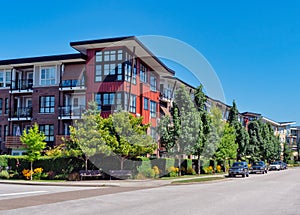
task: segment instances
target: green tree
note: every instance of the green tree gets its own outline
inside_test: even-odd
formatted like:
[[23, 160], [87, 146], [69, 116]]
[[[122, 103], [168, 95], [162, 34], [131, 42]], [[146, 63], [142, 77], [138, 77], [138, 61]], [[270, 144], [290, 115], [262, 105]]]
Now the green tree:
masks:
[[236, 140], [235, 131], [233, 127], [232, 127], [227, 123], [226, 122], [224, 129], [223, 135], [222, 135], [220, 143], [217, 150], [215, 154], [215, 159], [220, 162], [223, 162], [225, 167], [226, 166], [226, 160], [237, 158], [236, 157], [237, 153], [238, 145], [235, 141]]
[[263, 145], [261, 128], [260, 125], [261, 125], [258, 121], [254, 120], [256, 121], [251, 121], [248, 125], [249, 141], [249, 145], [247, 149], [247, 155], [250, 156], [252, 161], [259, 160], [260, 160], [262, 156], [261, 156], [264, 152], [262, 151]]
[[290, 146], [285, 142], [284, 141], [283, 148], [283, 159], [285, 163], [286, 161], [286, 163], [291, 160], [292, 150]]
[[151, 153], [153, 153], [157, 146], [156, 142], [151, 136], [147, 134], [147, 130], [150, 126], [150, 124], [142, 125], [143, 117], [135, 117], [128, 112], [124, 111], [120, 111], [113, 114], [109, 116], [109, 118], [105, 119], [105, 125], [109, 132], [109, 134], [115, 141], [109, 141], [108, 145], [111, 151], [117, 155], [121, 162], [121, 170], [124, 166], [124, 161], [127, 159], [134, 158]]
[[228, 120], [227, 120], [230, 125], [230, 126], [234, 127], [236, 136], [236, 142], [238, 145], [239, 146], [237, 150], [237, 160], [240, 160], [245, 159], [247, 148], [249, 144], [249, 136], [247, 131], [246, 130], [238, 120], [238, 114], [239, 114], [235, 101], [233, 101], [233, 104], [231, 108], [229, 113]]
[[[177, 156], [179, 163], [179, 169], [181, 169], [181, 156], [190, 154], [193, 152], [193, 148], [198, 138], [201, 122], [199, 114], [188, 91], [183, 87], [185, 86], [180, 86], [176, 92], [173, 104], [171, 111], [171, 118], [167, 116], [163, 117], [158, 128], [159, 128], [159, 133], [161, 137], [161, 141], [166, 148], [169, 156]], [[178, 172], [181, 174], [181, 171]]]
[[28, 132], [24, 129], [22, 136], [20, 138], [21, 142], [27, 146], [27, 156], [26, 154], [27, 159], [30, 163], [30, 180], [32, 180], [33, 166], [33, 162], [37, 160], [41, 155], [42, 150], [46, 147], [46, 143], [44, 140], [46, 139], [45, 135], [41, 132], [39, 131], [38, 127], [39, 126], [35, 123], [33, 127], [30, 128]]
[[97, 104], [94, 102], [89, 102], [87, 111], [83, 115], [81, 121], [75, 121], [74, 126], [70, 126], [70, 139], [75, 147], [71, 150], [80, 154], [78, 151], [81, 150], [83, 158], [85, 161], [85, 168], [87, 171], [88, 161], [92, 156], [98, 153], [108, 154], [111, 152], [108, 143], [115, 141], [110, 135], [109, 130], [105, 126], [104, 119], [100, 116], [100, 112], [97, 108]]

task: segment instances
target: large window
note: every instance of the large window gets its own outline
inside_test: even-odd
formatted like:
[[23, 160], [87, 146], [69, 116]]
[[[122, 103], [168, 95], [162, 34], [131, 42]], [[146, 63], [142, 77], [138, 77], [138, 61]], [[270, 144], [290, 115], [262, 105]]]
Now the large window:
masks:
[[153, 118], [157, 117], [156, 116], [156, 109], [157, 103], [153, 101], [150, 101], [150, 116]]
[[98, 93], [94, 96], [96, 104], [98, 105], [98, 109], [101, 110], [103, 109], [102, 106], [108, 106], [115, 105], [116, 103], [116, 108], [119, 109], [121, 109], [122, 101], [122, 94], [120, 93]]
[[130, 106], [129, 111], [133, 113], [136, 113], [136, 96], [134, 95], [130, 95]]
[[114, 81], [119, 80], [120, 82], [123, 78], [122, 73], [123, 75], [122, 69], [123, 51], [121, 50], [114, 50], [108, 51], [110, 50], [106, 51], [102, 51], [96, 52], [95, 63], [95, 82], [108, 81]]
[[11, 85], [11, 71], [9, 70], [0, 70], [0, 87], [10, 87]]
[[40, 85], [45, 86], [51, 85], [55, 85], [56, 83], [56, 67], [41, 67], [40, 74]]
[[8, 114], [9, 110], [9, 99], [7, 98], [5, 98], [5, 114]]
[[149, 99], [148, 98], [144, 98], [144, 110], [149, 110]]
[[140, 81], [146, 83], [147, 83], [147, 67], [142, 64], [140, 64]]
[[156, 92], [157, 90], [157, 80], [155, 76], [153, 75], [151, 75], [150, 78], [150, 90]]
[[44, 96], [40, 97], [40, 109], [39, 107], [40, 113], [54, 113], [55, 101], [55, 97], [53, 96]]
[[39, 126], [39, 130], [44, 133], [45, 137], [46, 137], [45, 141], [48, 142], [53, 142], [54, 140], [54, 125], [48, 124], [44, 124], [46, 125], [41, 125]]

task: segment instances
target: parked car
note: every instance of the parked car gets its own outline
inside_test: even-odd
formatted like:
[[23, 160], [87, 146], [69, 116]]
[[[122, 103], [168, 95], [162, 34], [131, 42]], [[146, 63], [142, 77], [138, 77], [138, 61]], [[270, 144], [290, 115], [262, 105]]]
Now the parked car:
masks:
[[278, 161], [274, 161], [276, 162], [272, 162], [269, 166], [269, 171], [274, 170], [280, 171], [281, 169], [281, 163]]
[[264, 161], [256, 161], [258, 162], [253, 162], [251, 165], [250, 169], [250, 173], [259, 173], [263, 174], [267, 173], [267, 167]]
[[232, 166], [229, 169], [229, 177], [233, 177], [233, 176], [235, 177], [237, 175], [241, 175], [243, 177], [248, 177], [249, 175], [249, 170], [247, 162], [234, 162]]
[[281, 161], [276, 161], [279, 162], [281, 166], [281, 170], [283, 170], [287, 169], [287, 164], [285, 162]]

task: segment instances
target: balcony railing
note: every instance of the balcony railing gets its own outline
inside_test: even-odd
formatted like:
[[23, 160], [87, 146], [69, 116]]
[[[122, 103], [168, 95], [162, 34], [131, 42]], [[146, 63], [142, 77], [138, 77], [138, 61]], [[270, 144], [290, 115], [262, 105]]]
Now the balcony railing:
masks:
[[7, 148], [26, 148], [26, 144], [25, 146], [20, 140], [20, 137], [18, 136], [8, 136], [6, 137], [5, 146]]
[[63, 80], [60, 85], [60, 89], [64, 90], [67, 89], [85, 89], [85, 84], [84, 80]]
[[62, 118], [68, 119], [81, 118], [81, 117], [85, 110], [85, 106], [83, 105], [79, 105], [81, 106], [75, 106], [77, 107], [71, 106], [63, 106], [59, 107], [59, 117]]
[[33, 79], [20, 79], [16, 81], [13, 81], [11, 87], [11, 91], [26, 92], [27, 90], [29, 93], [32, 89], [33, 85]]
[[11, 114], [10, 118], [14, 118], [14, 120], [23, 120], [24, 118], [27, 119], [31, 119], [32, 117], [32, 107], [18, 107], [16, 111], [12, 114]]

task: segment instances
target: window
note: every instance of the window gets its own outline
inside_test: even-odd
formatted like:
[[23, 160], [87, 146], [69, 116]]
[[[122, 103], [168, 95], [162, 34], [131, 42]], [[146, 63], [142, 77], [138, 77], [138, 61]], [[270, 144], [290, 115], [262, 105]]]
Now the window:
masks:
[[101, 96], [101, 94], [95, 94], [95, 102], [96, 102], [98, 106], [98, 110], [101, 110], [102, 101]]
[[151, 91], [155, 91], [156, 93], [157, 87], [157, 81], [155, 76], [151, 75], [150, 78], [150, 89]]
[[152, 101], [150, 101], [150, 116], [153, 118], [157, 117], [156, 116], [156, 104], [157, 106], [156, 102]]
[[40, 97], [40, 113], [54, 113], [55, 97], [53, 96], [42, 96], [44, 97]]
[[56, 83], [56, 68], [54, 67], [41, 67], [40, 78], [40, 83], [42, 86], [55, 85]]
[[0, 87], [10, 87], [11, 85], [11, 71], [9, 70], [3, 70], [1, 71], [0, 72]]
[[149, 99], [148, 98], [144, 98], [144, 110], [149, 110]]
[[73, 107], [78, 107], [79, 106], [79, 102], [78, 98], [74, 98], [73, 101]]
[[125, 65], [125, 81], [130, 82], [131, 78], [131, 62], [126, 62]]
[[4, 125], [4, 140], [5, 142], [6, 138], [9, 134], [8, 129], [8, 125]]
[[151, 127], [150, 130], [150, 135], [155, 141], [156, 139], [156, 131], [155, 127]]
[[9, 110], [9, 99], [7, 98], [5, 98], [5, 114], [8, 114]]
[[114, 98], [115, 94], [113, 93], [107, 93], [103, 94], [103, 105], [113, 105], [114, 103]]
[[146, 83], [147, 83], [147, 67], [142, 64], [140, 64], [140, 81]]
[[0, 98], [0, 115], [2, 115], [2, 106], [3, 100], [4, 99]]
[[105, 80], [108, 81], [113, 81], [117, 80], [119, 81], [123, 80], [122, 64], [123, 56], [123, 51], [121, 50], [110, 50], [112, 51], [106, 50], [108, 51], [102, 51], [96, 52], [95, 56], [95, 82], [100, 82]]
[[48, 142], [53, 142], [54, 140], [54, 125], [51, 125], [48, 124], [44, 125], [40, 125], [39, 128], [40, 131], [43, 132], [46, 138], [45, 141]]
[[116, 93], [116, 110], [122, 110], [122, 93]]
[[[95, 95], [95, 101], [98, 105], [98, 109], [100, 110], [102, 109], [101, 106], [105, 106], [114, 105], [115, 103], [115, 93], [108, 93], [100, 94], [102, 93], [98, 93], [96, 94]], [[120, 99], [121, 101], [121, 98]]]
[[133, 113], [136, 113], [136, 96], [134, 95], [130, 95], [130, 106], [129, 111]]

